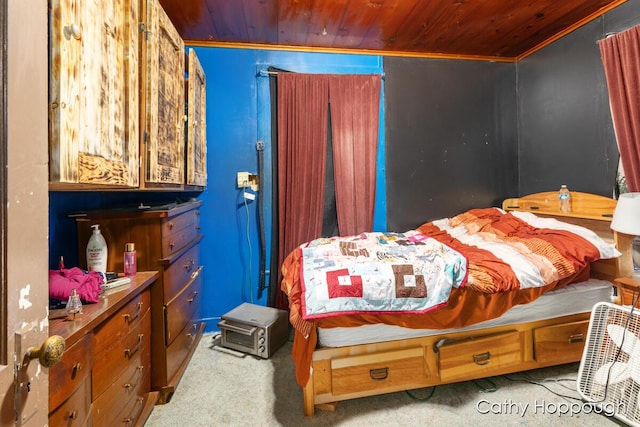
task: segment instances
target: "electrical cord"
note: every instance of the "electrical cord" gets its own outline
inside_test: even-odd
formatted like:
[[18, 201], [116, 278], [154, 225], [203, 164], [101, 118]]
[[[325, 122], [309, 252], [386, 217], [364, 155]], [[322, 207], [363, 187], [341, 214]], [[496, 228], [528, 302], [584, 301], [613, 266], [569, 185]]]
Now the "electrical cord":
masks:
[[250, 230], [250, 219], [249, 210], [248, 206], [247, 199], [244, 195], [245, 190], [243, 187], [242, 191], [242, 195], [243, 203], [245, 208], [246, 216], [246, 229], [245, 231], [248, 249], [248, 263], [247, 261], [248, 269], [248, 280], [249, 302], [253, 304], [253, 294], [252, 290], [253, 286], [252, 281], [252, 268], [251, 264], [252, 260], [252, 248], [250, 236], [249, 234]]

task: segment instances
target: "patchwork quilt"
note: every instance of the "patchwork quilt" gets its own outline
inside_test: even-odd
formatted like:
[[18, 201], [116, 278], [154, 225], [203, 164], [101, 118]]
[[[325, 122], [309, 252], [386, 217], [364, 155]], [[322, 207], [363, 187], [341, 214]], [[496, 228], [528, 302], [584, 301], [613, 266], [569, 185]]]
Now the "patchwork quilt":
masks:
[[381, 313], [403, 312], [408, 313], [421, 313], [436, 308], [448, 300], [452, 287], [459, 287], [464, 284], [466, 276], [466, 258], [457, 251], [415, 230], [404, 233], [388, 233], [372, 232], [348, 237], [320, 238], [312, 241], [302, 248], [302, 272], [304, 292], [303, 305], [306, 319], [317, 318], [337, 313], [344, 314], [360, 312]]

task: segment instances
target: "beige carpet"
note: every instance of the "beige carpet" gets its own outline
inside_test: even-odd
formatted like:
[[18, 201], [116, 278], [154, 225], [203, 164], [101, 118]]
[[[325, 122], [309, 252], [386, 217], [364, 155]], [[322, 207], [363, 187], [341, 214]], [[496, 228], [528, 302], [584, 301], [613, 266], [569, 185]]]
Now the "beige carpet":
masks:
[[[315, 417], [304, 417], [302, 411], [302, 394], [294, 379], [294, 366], [289, 354], [291, 346], [289, 342], [267, 360], [245, 355], [213, 345], [213, 335], [204, 336], [171, 402], [156, 407], [145, 425], [149, 427], [202, 426], [420, 426], [454, 425], [467, 427], [476, 426], [614, 426], [623, 424], [613, 418], [595, 414], [560, 415], [557, 409], [577, 401], [560, 397], [545, 388], [562, 395], [579, 397], [574, 387], [579, 364], [573, 364], [538, 370], [510, 376], [493, 378], [498, 391], [488, 392], [482, 389], [491, 385], [487, 382], [477, 383], [469, 382], [437, 387], [428, 401], [420, 401], [416, 398], [427, 398], [433, 389], [416, 390], [413, 397], [404, 392], [340, 402], [335, 413], [316, 411]], [[524, 378], [535, 379], [544, 386], [515, 380]], [[516, 405], [528, 405], [526, 411], [516, 409]]]

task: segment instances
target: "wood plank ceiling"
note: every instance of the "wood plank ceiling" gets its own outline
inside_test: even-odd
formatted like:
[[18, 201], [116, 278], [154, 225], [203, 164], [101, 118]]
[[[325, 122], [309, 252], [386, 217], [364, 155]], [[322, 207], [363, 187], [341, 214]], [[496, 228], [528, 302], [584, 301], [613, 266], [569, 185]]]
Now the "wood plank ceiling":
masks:
[[198, 45], [360, 53], [393, 55], [477, 59], [504, 61], [516, 61], [521, 59], [625, 2], [627, 0], [287, 0], [159, 0], [187, 44]]

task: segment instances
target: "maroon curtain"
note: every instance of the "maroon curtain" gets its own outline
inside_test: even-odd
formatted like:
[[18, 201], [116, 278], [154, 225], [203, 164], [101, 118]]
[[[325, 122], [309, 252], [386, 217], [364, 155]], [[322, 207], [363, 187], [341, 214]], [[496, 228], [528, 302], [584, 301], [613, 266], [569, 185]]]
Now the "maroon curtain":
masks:
[[640, 35], [640, 25], [600, 41], [599, 45], [607, 83], [614, 127], [621, 159], [629, 191], [634, 192], [640, 191]]
[[[324, 199], [324, 188], [326, 165], [328, 107], [328, 79], [323, 75], [288, 73], [279, 73], [277, 77], [278, 131], [278, 148], [279, 236], [278, 265], [282, 265], [285, 257], [300, 244], [320, 236], [322, 232], [322, 218]], [[288, 308], [288, 302], [282, 292], [278, 292], [276, 298], [276, 308]], [[281, 272], [278, 268], [278, 283], [281, 283]]]
[[380, 75], [332, 75], [329, 81], [329, 90], [333, 146], [336, 205], [339, 232], [342, 236], [358, 234], [372, 230], [375, 198], [376, 167], [381, 79]]

